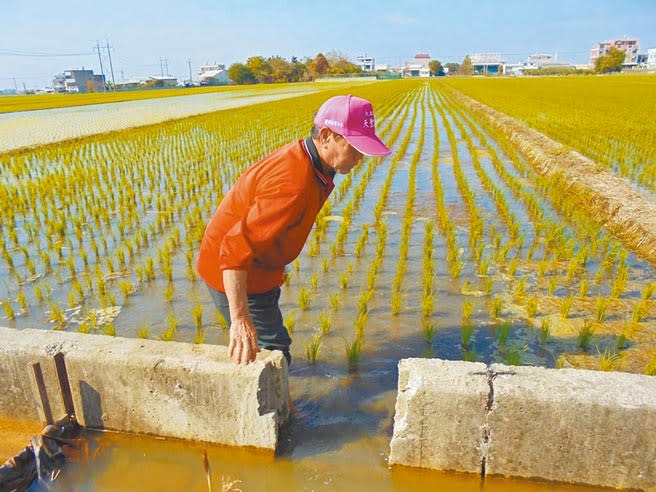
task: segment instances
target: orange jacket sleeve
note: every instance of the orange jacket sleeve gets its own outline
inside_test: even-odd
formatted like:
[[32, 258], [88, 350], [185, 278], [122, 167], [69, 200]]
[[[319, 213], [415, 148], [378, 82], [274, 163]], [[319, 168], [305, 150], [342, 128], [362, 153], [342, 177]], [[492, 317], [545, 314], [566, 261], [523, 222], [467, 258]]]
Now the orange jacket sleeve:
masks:
[[219, 261], [220, 269], [244, 270], [249, 268], [259, 252], [267, 249], [282, 231], [299, 220], [303, 213], [305, 206], [305, 200], [302, 192], [282, 191], [279, 186], [271, 186], [266, 189], [256, 193], [255, 200], [241, 220], [236, 222], [223, 238], [219, 253]]

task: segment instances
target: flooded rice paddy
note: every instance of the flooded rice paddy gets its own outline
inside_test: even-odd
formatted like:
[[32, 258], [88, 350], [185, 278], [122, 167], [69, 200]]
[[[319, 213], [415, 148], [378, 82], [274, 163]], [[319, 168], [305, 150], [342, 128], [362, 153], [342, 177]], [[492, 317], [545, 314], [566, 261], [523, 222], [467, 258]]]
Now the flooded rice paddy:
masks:
[[[366, 160], [347, 177], [341, 177], [300, 258], [289, 267], [280, 304], [293, 339], [290, 384], [293, 411], [277, 455], [184, 442], [106, 433], [89, 434], [89, 450], [54, 483], [63, 490], [207, 490], [201, 455], [207, 450], [215, 484], [236, 479], [244, 492], [263, 490], [477, 490], [568, 491], [589, 489], [519, 480], [464, 475], [397, 468], [390, 470], [386, 462], [392, 430], [399, 360], [407, 356], [652, 373], [654, 364], [653, 268], [602, 230], [583, 210], [573, 210], [555, 185], [536, 175], [518, 153], [451, 100], [440, 85], [401, 81], [359, 86], [351, 92], [374, 101], [380, 133], [394, 151], [388, 158]], [[193, 274], [193, 261], [204, 226], [223, 194], [245, 166], [282, 143], [306, 135], [312, 113], [329, 93], [270, 103], [119, 134], [2, 157], [4, 186], [0, 296], [7, 326], [32, 327], [227, 345], [227, 331], [201, 281]]]

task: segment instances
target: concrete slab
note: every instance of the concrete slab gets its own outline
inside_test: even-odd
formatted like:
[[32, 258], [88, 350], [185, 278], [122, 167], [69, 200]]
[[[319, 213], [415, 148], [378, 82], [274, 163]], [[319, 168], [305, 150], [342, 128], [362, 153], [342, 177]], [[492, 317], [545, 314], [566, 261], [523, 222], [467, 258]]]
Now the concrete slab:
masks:
[[55, 419], [64, 414], [52, 356], [61, 351], [65, 354], [69, 378], [78, 419], [82, 424], [93, 427], [204, 441], [229, 445], [276, 449], [279, 428], [288, 416], [288, 386], [286, 361], [280, 352], [262, 351], [255, 362], [247, 366], [237, 366], [227, 356], [226, 347], [112, 337], [43, 330], [17, 330], [0, 327], [0, 374], [6, 389], [0, 393], [0, 414], [13, 418], [37, 418], [28, 367], [31, 362], [40, 362]]
[[489, 444], [486, 473], [520, 477], [538, 477], [550, 480], [610, 487], [656, 490], [656, 378], [628, 373], [610, 373], [570, 369], [555, 370], [536, 367], [510, 367], [496, 364], [491, 366], [493, 375], [493, 406], [488, 416]]
[[432, 359], [405, 359], [399, 362], [399, 382], [393, 433], [389, 463], [393, 464], [476, 473], [481, 473], [481, 447], [489, 389], [486, 364]]

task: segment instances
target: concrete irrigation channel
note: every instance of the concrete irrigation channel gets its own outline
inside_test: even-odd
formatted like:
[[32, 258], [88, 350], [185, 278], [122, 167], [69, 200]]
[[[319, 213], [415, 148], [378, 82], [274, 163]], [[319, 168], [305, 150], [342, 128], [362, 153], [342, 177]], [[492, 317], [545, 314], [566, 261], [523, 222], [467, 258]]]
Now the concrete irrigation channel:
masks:
[[[404, 359], [399, 362], [399, 380], [390, 464], [491, 475], [534, 478], [611, 487], [656, 491], [656, 380], [647, 376], [566, 369], [560, 370], [432, 359]], [[255, 363], [245, 367], [235, 365], [227, 358], [225, 347], [132, 339], [41, 330], [0, 328], [0, 372], [7, 389], [0, 396], [0, 414], [46, 421], [48, 414], [74, 413], [81, 424], [88, 427], [274, 450], [278, 444], [279, 429], [289, 415], [286, 361], [279, 352], [262, 352]], [[57, 369], [52, 356], [65, 357], [71, 399], [43, 398], [43, 388], [56, 387]], [[42, 368], [42, 388], [28, 370], [37, 362]]]

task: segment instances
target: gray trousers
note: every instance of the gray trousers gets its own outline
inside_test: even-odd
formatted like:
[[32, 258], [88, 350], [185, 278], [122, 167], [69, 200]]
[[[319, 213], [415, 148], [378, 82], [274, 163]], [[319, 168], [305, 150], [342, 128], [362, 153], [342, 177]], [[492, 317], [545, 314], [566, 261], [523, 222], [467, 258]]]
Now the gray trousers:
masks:
[[[291, 356], [289, 350], [292, 341], [283, 323], [283, 318], [279, 306], [280, 288], [276, 287], [268, 292], [248, 295], [248, 301], [249, 313], [257, 332], [259, 347], [270, 350], [281, 350], [286, 358], [289, 366], [291, 362]], [[228, 299], [225, 294], [207, 286], [215, 304], [228, 324], [231, 324]]]

